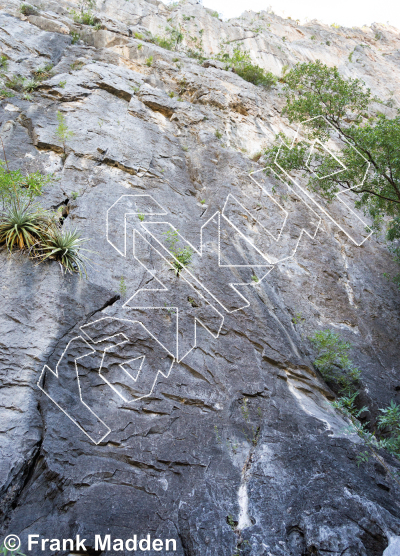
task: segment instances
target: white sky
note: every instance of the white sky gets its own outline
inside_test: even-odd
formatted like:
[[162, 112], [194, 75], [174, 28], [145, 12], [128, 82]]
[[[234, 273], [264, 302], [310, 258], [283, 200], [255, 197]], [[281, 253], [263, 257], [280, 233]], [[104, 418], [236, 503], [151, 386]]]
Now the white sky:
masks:
[[258, 11], [265, 10], [270, 6], [276, 14], [302, 21], [316, 19], [324, 23], [330, 24], [335, 23], [349, 27], [367, 25], [375, 22], [382, 23], [388, 23], [400, 29], [400, 0], [293, 0], [203, 0], [203, 5], [219, 12], [225, 18], [239, 17], [243, 11], [248, 10]]

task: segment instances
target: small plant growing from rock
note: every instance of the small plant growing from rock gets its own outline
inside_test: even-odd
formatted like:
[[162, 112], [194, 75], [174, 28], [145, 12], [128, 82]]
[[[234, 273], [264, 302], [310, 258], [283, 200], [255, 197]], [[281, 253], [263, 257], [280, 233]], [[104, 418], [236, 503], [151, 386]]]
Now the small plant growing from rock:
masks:
[[9, 556], [25, 556], [19, 549], [13, 550], [7, 549], [3, 541], [3, 543], [0, 547], [0, 555]]
[[81, 70], [85, 64], [81, 61], [74, 61], [70, 66], [70, 68], [72, 71], [77, 70]]
[[0, 98], [10, 98], [16, 96], [11, 91], [7, 91], [6, 89], [0, 89]]
[[28, 80], [24, 80], [23, 85], [23, 90], [27, 92], [31, 92], [38, 88], [39, 85], [40, 84], [33, 79], [30, 79]]
[[262, 151], [259, 151], [255, 153], [255, 154], [250, 157], [253, 162], [258, 162], [262, 155], [263, 154]]
[[191, 248], [187, 246], [181, 248], [177, 248], [176, 245], [179, 240], [178, 235], [178, 231], [173, 230], [169, 230], [163, 234], [166, 236], [166, 242], [169, 249], [172, 254], [175, 258], [172, 264], [175, 269], [176, 275], [179, 276], [179, 274], [185, 267], [190, 265], [193, 256], [193, 252]]
[[77, 44], [80, 39], [81, 38], [79, 33], [72, 31], [70, 31], [70, 35], [72, 39], [72, 44]]
[[223, 135], [221, 131], [217, 129], [215, 132], [215, 136], [217, 139], [221, 139]]
[[252, 275], [251, 279], [256, 283], [260, 282], [259, 281], [258, 277], [254, 275]]
[[285, 66], [284, 64], [282, 68], [282, 72], [281, 74], [283, 78], [289, 69], [289, 65], [285, 64]]
[[63, 88], [65, 88], [67, 82], [66, 80], [62, 80], [64, 81], [60, 81], [58, 84], [58, 87]]
[[51, 71], [53, 67], [53, 63], [48, 63], [43, 66], [40, 66], [33, 71], [34, 76], [36, 81], [42, 81], [50, 77], [51, 77], [52, 73]]
[[21, 250], [33, 248], [39, 242], [44, 230], [51, 226], [51, 214], [37, 205], [30, 205], [28, 200], [20, 203], [18, 198], [3, 212], [0, 223], [0, 243], [5, 242], [7, 249], [11, 252], [14, 246]]
[[215, 425], [214, 428], [215, 435], [216, 437], [217, 443], [222, 443], [221, 436], [220, 438], [219, 431], [217, 425]]
[[68, 127], [65, 116], [58, 110], [57, 117], [58, 125], [55, 132], [55, 135], [58, 140], [62, 142], [64, 152], [65, 154], [66, 142], [74, 136], [74, 134]]
[[292, 319], [292, 322], [295, 324], [300, 324], [305, 320], [301, 313], [299, 312], [297, 312]]
[[206, 200], [205, 202], [205, 199], [202, 199], [200, 202], [202, 205], [205, 204]]
[[119, 286], [119, 292], [121, 296], [121, 298], [123, 298], [127, 295], [126, 294], [127, 289], [125, 281], [124, 276], [122, 276], [120, 277]]
[[153, 56], [149, 56], [146, 60], [145, 62], [148, 67], [151, 67], [153, 63]]
[[26, 16], [33, 15], [38, 15], [39, 12], [37, 8], [29, 4], [25, 3], [22, 3], [20, 7], [20, 13]]
[[138, 216], [139, 219], [142, 223], [145, 219], [145, 215], [141, 213], [139, 213]]
[[72, 200], [76, 200], [78, 198], [79, 194], [79, 192], [77, 191], [73, 191], [72, 190], [71, 195]]
[[0, 57], [0, 69], [3, 69], [5, 72], [8, 68], [8, 58], [6, 56], [2, 55]]
[[87, 277], [85, 261], [89, 259], [81, 253], [82, 248], [82, 244], [89, 240], [80, 237], [80, 233], [76, 230], [61, 230], [55, 227], [49, 227], [41, 237], [40, 252], [38, 256], [41, 263], [48, 259], [53, 259], [57, 261], [66, 273], [79, 273], [80, 277], [84, 274]]
[[249, 421], [249, 413], [248, 398], [244, 397], [243, 400], [241, 407], [241, 412], [243, 417], [245, 421]]

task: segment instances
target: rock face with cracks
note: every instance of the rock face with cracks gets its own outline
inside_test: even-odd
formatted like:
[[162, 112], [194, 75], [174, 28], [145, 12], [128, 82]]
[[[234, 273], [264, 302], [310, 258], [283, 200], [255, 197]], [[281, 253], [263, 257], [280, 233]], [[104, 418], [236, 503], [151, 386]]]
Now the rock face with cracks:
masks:
[[[2, 538], [11, 533], [20, 535], [24, 549], [29, 533], [48, 538], [85, 538], [89, 554], [113, 554], [113, 550], [94, 551], [95, 534], [127, 539], [133, 536], [177, 540], [175, 554], [189, 556], [303, 556], [307, 555], [392, 556], [398, 553], [400, 530], [400, 489], [392, 477], [400, 468], [392, 456], [383, 453], [386, 469], [374, 457], [359, 467], [358, 455], [366, 448], [330, 404], [335, 396], [312, 365], [314, 356], [307, 336], [328, 327], [353, 344], [352, 358], [362, 371], [360, 397], [369, 406], [371, 423], [375, 423], [379, 408], [400, 399], [398, 336], [400, 295], [382, 273], [397, 271], [383, 242], [366, 231], [366, 219], [338, 201], [327, 207], [316, 197], [307, 197], [301, 188], [265, 177], [259, 152], [281, 131], [296, 131], [282, 116], [281, 83], [268, 90], [248, 83], [212, 57], [225, 46], [239, 43], [249, 50], [254, 61], [279, 77], [284, 67], [316, 59], [338, 67], [343, 75], [360, 77], [385, 103], [388, 114], [400, 99], [399, 31], [379, 24], [360, 29], [329, 28], [314, 21], [304, 26], [266, 12], [247, 12], [240, 18], [224, 22], [194, 1], [168, 7], [154, 0], [107, 0], [97, 3], [96, 27], [73, 21], [74, 2], [35, 2], [35, 15], [21, 15], [19, 1], [0, 1], [0, 51], [9, 64], [3, 82], [18, 74], [28, 80], [39, 66], [52, 63], [52, 74], [35, 89], [30, 100], [19, 93], [0, 102], [0, 132], [10, 168], [55, 174], [39, 201], [47, 208], [62, 208], [65, 228], [79, 228], [92, 252], [87, 281], [62, 273], [55, 261], [36, 266], [23, 255], [0, 250], [1, 313], [0, 332], [1, 412], [0, 513]], [[171, 25], [183, 29], [184, 40], [173, 50], [166, 50], [149, 40], [151, 35], [166, 36]], [[55, 134], [60, 111], [73, 135], [63, 144]], [[182, 268], [177, 257], [186, 248], [190, 254], [190, 266]], [[200, 50], [208, 60], [201, 64], [187, 53]]]

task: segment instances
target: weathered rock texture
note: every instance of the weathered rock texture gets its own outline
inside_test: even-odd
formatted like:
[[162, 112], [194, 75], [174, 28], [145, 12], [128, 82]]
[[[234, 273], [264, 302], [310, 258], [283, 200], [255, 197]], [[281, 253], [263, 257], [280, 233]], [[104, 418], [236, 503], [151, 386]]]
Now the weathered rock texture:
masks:
[[[8, 76], [19, 74], [28, 78], [39, 65], [54, 63], [53, 74], [25, 101], [19, 93], [0, 102], [0, 129], [10, 167], [52, 172], [57, 179], [40, 200], [48, 208], [64, 207], [64, 226], [77, 227], [87, 239], [93, 262], [86, 281], [74, 276], [63, 277], [56, 262], [36, 266], [23, 255], [8, 256], [4, 246], [0, 252], [1, 310], [1, 446], [0, 479], [2, 534], [20, 534], [24, 551], [29, 532], [48, 538], [84, 537], [92, 548], [95, 533], [125, 539], [135, 535], [177, 539], [177, 555], [193, 556], [274, 555], [394, 556], [400, 535], [400, 489], [375, 458], [358, 467], [357, 455], [365, 449], [357, 437], [346, 433], [347, 423], [329, 405], [335, 396], [312, 366], [313, 355], [308, 337], [313, 331], [331, 327], [354, 345], [353, 359], [362, 370], [361, 400], [369, 405], [373, 423], [379, 407], [400, 399], [399, 356], [399, 292], [382, 274], [396, 271], [383, 242], [372, 236], [359, 248], [348, 236], [360, 243], [366, 237], [365, 226], [339, 202], [329, 208], [332, 219], [296, 191], [255, 174], [264, 191], [248, 175], [264, 167], [250, 158], [290, 126], [281, 116], [280, 84], [268, 91], [248, 83], [216, 61], [199, 64], [182, 50], [201, 46], [210, 59], [224, 45], [242, 44], [259, 64], [279, 76], [284, 66], [317, 59], [339, 67], [344, 76], [358, 76], [392, 108], [400, 99], [400, 34], [384, 24], [360, 29], [329, 28], [314, 21], [304, 26], [261, 11], [225, 23], [191, 1], [170, 9], [155, 0], [107, 0], [97, 3], [99, 28], [74, 23], [68, 10], [77, 7], [71, 2], [36, 2], [38, 14], [22, 17], [18, 1], [0, 1], [0, 53], [8, 57]], [[170, 266], [165, 233], [171, 224], [197, 249], [190, 270], [177, 276]], [[165, 50], [146, 40], [146, 30], [162, 36], [169, 24], [181, 23], [185, 37], [179, 52]], [[54, 135], [60, 110], [74, 134], [64, 148]], [[382, 455], [395, 474], [400, 465], [386, 453]], [[179, 310], [179, 348], [175, 349], [175, 329]], [[82, 40], [72, 45], [70, 32], [79, 33]], [[282, 236], [277, 244], [269, 233]]]

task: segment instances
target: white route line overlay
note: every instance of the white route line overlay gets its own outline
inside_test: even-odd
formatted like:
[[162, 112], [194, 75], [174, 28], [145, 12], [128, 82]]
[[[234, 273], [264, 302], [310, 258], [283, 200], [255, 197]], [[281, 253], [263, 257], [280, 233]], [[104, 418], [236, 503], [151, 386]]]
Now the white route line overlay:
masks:
[[[320, 115], [309, 119], [299, 124], [295, 135], [290, 146], [286, 145], [283, 141], [275, 157], [274, 163], [286, 176], [293, 183], [309, 198], [312, 203], [318, 207], [324, 214], [330, 220], [357, 246], [361, 246], [373, 233], [372, 228], [340, 197], [343, 195], [363, 185], [371, 164], [346, 138], [339, 138], [344, 142], [348, 144], [367, 164], [365, 173], [361, 182], [353, 186], [335, 194], [335, 196], [366, 228], [370, 230], [369, 234], [359, 243], [325, 210], [323, 206], [314, 199], [309, 192], [290, 176], [277, 162], [282, 146], [292, 150], [299, 135], [301, 128], [308, 122], [321, 118], [335, 131], [337, 131], [334, 127], [324, 116]], [[341, 172], [347, 169], [341, 161], [324, 145], [318, 139], [311, 141], [304, 139], [303, 141], [311, 145], [310, 153], [306, 164], [315, 176], [320, 180], [331, 176]], [[326, 152], [332, 156], [343, 168], [343, 170], [339, 170], [328, 175], [320, 177], [308, 166], [309, 161], [314, 147], [318, 142]]]
[[[278, 206], [285, 214], [284, 221], [277, 237], [240, 203], [232, 193], [226, 198], [222, 212], [216, 211], [200, 229], [200, 250], [188, 241], [167, 221], [161, 221], [140, 223], [141, 229], [151, 236], [168, 256], [179, 262], [146, 226], [146, 224], [167, 224], [201, 257], [203, 253], [203, 230], [216, 216], [218, 220], [218, 266], [230, 268], [238, 267], [257, 268], [272, 267], [259, 279], [260, 283], [271, 271], [274, 266], [280, 262], [294, 257], [304, 233], [310, 238], [314, 240], [323, 219], [300, 197], [301, 201], [316, 215], [318, 223], [313, 235], [302, 229], [292, 254], [277, 261], [272, 262], [268, 255], [260, 251], [249, 238], [244, 235], [224, 213], [230, 197], [263, 228], [276, 243], [280, 240], [288, 218], [288, 212], [252, 177], [266, 168], [249, 173], [249, 176], [270, 200]], [[101, 443], [112, 430], [83, 401], [77, 365], [77, 361], [96, 352], [82, 336], [77, 336], [68, 343], [56, 366], [55, 372], [45, 365], [38, 381], [37, 385], [74, 424], [96, 444]], [[92, 351], [75, 359], [75, 365], [80, 401], [108, 431], [100, 440], [93, 439], [72, 416], [67, 413], [40, 385], [44, 372], [49, 371], [58, 378], [58, 365], [66, 353], [71, 343], [80, 338]], [[203, 297], [190, 281], [182, 274], [187, 273], [196, 284], [203, 289], [229, 314], [249, 306], [250, 302], [237, 290], [236, 286], [255, 286], [255, 283], [233, 283], [229, 284], [245, 302], [242, 307], [229, 311], [220, 300], [216, 297], [185, 266], [180, 275], [196, 292], [221, 318], [221, 323], [216, 335], [198, 318], [194, 317], [194, 343], [191, 349], [179, 359], [179, 307], [136, 307], [128, 305], [140, 291], [168, 291], [165, 285], [136, 257], [135, 250], [136, 234], [149, 245], [171, 267], [171, 262], [159, 251], [138, 231], [134, 229], [133, 246], [133, 256], [155, 279], [162, 288], [150, 289], [142, 288], [133, 294], [124, 304], [123, 308], [152, 310], [167, 309], [176, 309], [176, 356], [152, 334], [141, 321], [106, 317], [80, 327], [81, 331], [90, 338], [84, 331], [84, 327], [107, 319], [140, 324], [153, 339], [174, 359], [166, 374], [158, 370], [150, 392], [132, 401], [137, 401], [151, 395], [160, 374], [165, 378], [169, 377], [174, 362], [181, 362], [197, 345], [197, 323], [201, 324], [214, 338], [218, 338], [224, 322], [224, 316]], [[221, 265], [220, 227], [221, 216], [232, 226], [241, 237], [266, 260], [266, 265]], [[330, 127], [336, 131], [324, 116], [317, 116], [300, 124], [290, 146], [282, 143], [273, 162], [295, 186], [330, 220], [357, 246], [361, 246], [373, 233], [370, 227], [360, 217], [340, 196], [364, 184], [370, 164], [368, 160], [344, 138], [340, 138], [354, 149], [366, 163], [366, 171], [361, 183], [339, 192], [334, 196], [371, 232], [359, 243], [311, 196], [309, 192], [291, 177], [277, 162], [282, 146], [292, 149], [304, 124], [318, 118], [323, 118]], [[317, 139], [312, 142], [303, 140], [311, 145], [310, 151], [306, 164], [319, 180], [346, 170], [343, 163], [324, 145]], [[308, 166], [314, 147], [318, 143], [344, 168], [326, 176], [320, 176]], [[124, 213], [124, 248], [123, 252], [109, 239], [109, 212], [124, 198], [149, 198], [160, 208], [160, 212], [142, 212], [141, 214], [151, 216], [164, 216], [169, 213], [151, 195], [123, 195], [107, 210], [106, 231], [106, 239], [119, 254], [126, 258], [127, 236], [127, 217], [140, 214], [138, 210]], [[105, 355], [109, 348], [105, 348], [103, 354], [99, 370], [99, 376], [125, 403], [129, 403], [101, 373]], [[124, 363], [143, 358], [135, 379], [120, 363], [120, 368], [136, 382], [141, 370], [146, 356], [141, 356]], [[125, 340], [115, 345], [122, 345], [130, 340], [124, 335], [120, 334]], [[113, 335], [101, 341], [110, 340], [117, 335]], [[296, 195], [295, 191], [286, 183], [287, 187]], [[281, 179], [274, 170], [270, 168], [277, 178]]]
[[[54, 372], [49, 366], [45, 365], [38, 380], [37, 385], [42, 392], [48, 396], [55, 405], [95, 444], [97, 445], [105, 439], [111, 431], [110, 427], [86, 404], [83, 400], [77, 364], [76, 362], [83, 358], [96, 353], [96, 351], [87, 341], [84, 337], [79, 335], [71, 339], [64, 350], [58, 362]], [[71, 343], [78, 339], [82, 340], [91, 351], [75, 359], [75, 369], [77, 380], [79, 394], [81, 403], [89, 410], [108, 431], [97, 441], [91, 437], [89, 433], [49, 395], [40, 383], [46, 371], [50, 371], [56, 378], [59, 378], [59, 364], [66, 354]], [[115, 318], [113, 317], [103, 317], [79, 327], [82, 333], [95, 345], [101, 342], [105, 342], [113, 339], [117, 336], [123, 336], [125, 340], [104, 349], [98, 373], [102, 380], [126, 403], [131, 403], [150, 396], [160, 375], [168, 379], [175, 361], [173, 354], [166, 350], [173, 360], [167, 374], [158, 369], [150, 392], [133, 400], [129, 401], [105, 378], [101, 372], [106, 352], [110, 349], [129, 342], [129, 338], [124, 333], [118, 333], [94, 342], [85, 331], [84, 328], [105, 320], [110, 321], [123, 322], [127, 322], [131, 324], [138, 324], [143, 327], [150, 336], [164, 349], [164, 347], [152, 333], [146, 328], [142, 322], [135, 320]], [[125, 365], [133, 360], [142, 358], [142, 363], [135, 378], [120, 364], [119, 366], [130, 378], [136, 382], [138, 378], [146, 356], [140, 356], [124, 363]]]
[[176, 309], [176, 355], [172, 354], [168, 348], [162, 344], [165, 350], [173, 356], [179, 364], [197, 345], [197, 323], [201, 324], [214, 338], [218, 338], [224, 322], [225, 317], [214, 307], [209, 303], [201, 293], [197, 291], [189, 281], [180, 272], [180, 277], [196, 292], [198, 296], [217, 313], [221, 319], [221, 323], [216, 335], [198, 317], [194, 317], [194, 344], [192, 347], [183, 357], [179, 358], [179, 307], [173, 306], [169, 307], [163, 306], [156, 306], [148, 307], [129, 305], [129, 302], [134, 299], [135, 296], [141, 292], [160, 291], [169, 291], [167, 287], [157, 278], [153, 271], [146, 267], [137, 257], [135, 253], [135, 248], [136, 236], [138, 236], [166, 262], [172, 270], [174, 268], [170, 261], [159, 251], [149, 243], [145, 237], [141, 233], [134, 229], [133, 250], [134, 259], [149, 272], [160, 285], [160, 288], [141, 288], [134, 293], [122, 306], [123, 308], [136, 309], [157, 310], [164, 309]]

